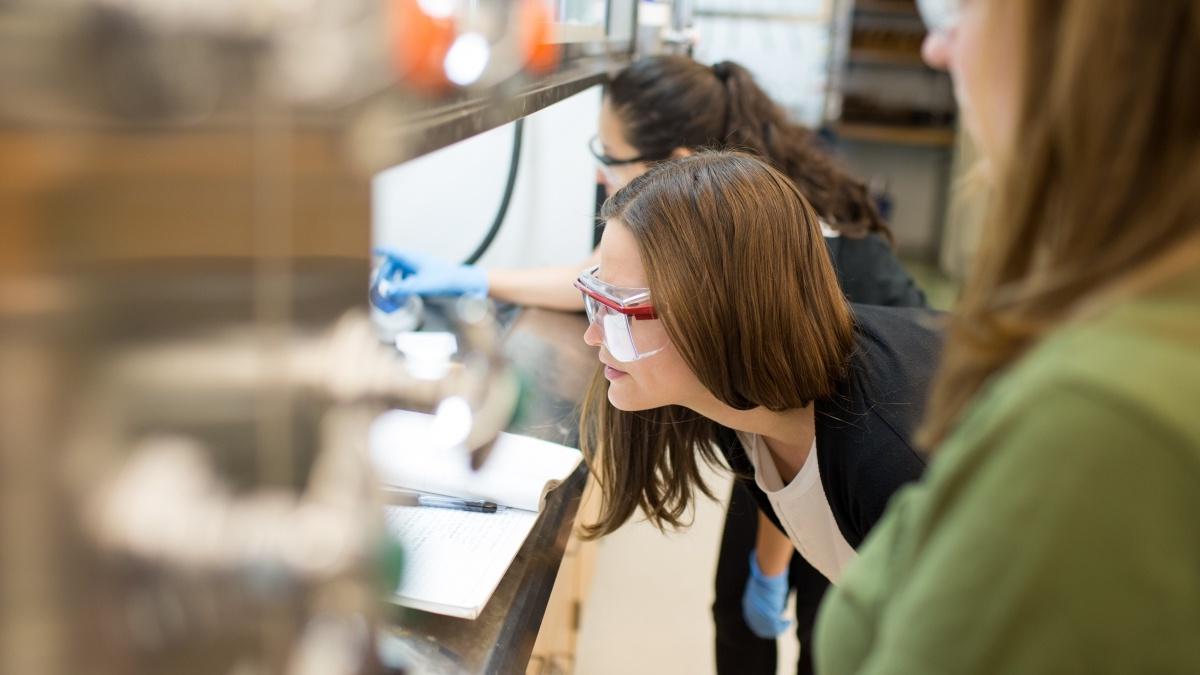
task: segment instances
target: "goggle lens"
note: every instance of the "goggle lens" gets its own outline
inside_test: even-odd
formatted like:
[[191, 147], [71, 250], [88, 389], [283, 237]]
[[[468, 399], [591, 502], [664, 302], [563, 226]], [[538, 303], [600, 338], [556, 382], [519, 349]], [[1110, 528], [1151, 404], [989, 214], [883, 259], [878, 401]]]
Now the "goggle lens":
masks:
[[[602, 333], [603, 345], [614, 358], [623, 362], [630, 362], [653, 355], [664, 347], [662, 335], [647, 334], [647, 331], [656, 331], [648, 326], [635, 331], [634, 324], [637, 320], [633, 317], [615, 310], [601, 302], [587, 292], [582, 293], [589, 322], [598, 326]], [[650, 321], [638, 321], [642, 323], [651, 324], [656, 322]], [[641, 340], [635, 339], [635, 332], [641, 336]]]
[[918, 0], [918, 7], [920, 14], [930, 33], [943, 33], [952, 29], [957, 23], [961, 7], [961, 0]]

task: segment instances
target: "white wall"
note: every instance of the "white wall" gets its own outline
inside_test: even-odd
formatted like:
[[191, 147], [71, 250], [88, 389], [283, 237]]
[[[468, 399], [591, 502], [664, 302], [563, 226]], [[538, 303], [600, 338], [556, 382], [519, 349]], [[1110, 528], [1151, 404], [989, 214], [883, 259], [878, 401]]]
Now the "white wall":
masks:
[[[600, 87], [595, 87], [526, 118], [520, 169], [513, 199], [503, 227], [481, 264], [498, 267], [521, 267], [571, 263], [583, 259], [591, 250], [596, 166], [587, 149], [587, 142], [595, 133], [600, 101]], [[507, 125], [380, 173], [373, 183], [373, 237], [376, 245], [416, 249], [457, 261], [467, 256], [485, 235], [501, 199], [511, 151], [512, 125]]]
[[885, 182], [893, 201], [893, 209], [889, 223], [901, 253], [931, 260], [936, 260], [939, 244], [937, 228], [942, 221], [952, 154], [946, 148], [896, 145], [843, 141], [839, 150], [839, 159], [850, 172], [864, 182], [878, 180]]
[[700, 39], [695, 50], [696, 59], [708, 65], [723, 60], [736, 61], [751, 70], [760, 86], [778, 103], [788, 109], [796, 120], [810, 127], [819, 126], [823, 117], [828, 80], [830, 41], [830, 3], [826, 0], [753, 0], [705, 0], [697, 4], [697, 10], [758, 13], [776, 13], [794, 17], [791, 21], [725, 16], [699, 16], [694, 21]]

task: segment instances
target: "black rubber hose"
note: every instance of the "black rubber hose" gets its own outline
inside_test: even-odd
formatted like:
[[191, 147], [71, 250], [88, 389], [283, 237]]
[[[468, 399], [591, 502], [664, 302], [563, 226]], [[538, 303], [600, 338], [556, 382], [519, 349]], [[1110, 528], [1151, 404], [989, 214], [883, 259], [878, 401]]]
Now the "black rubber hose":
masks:
[[508, 175], [501, 202], [493, 222], [486, 235], [474, 251], [464, 260], [464, 264], [471, 265], [475, 264], [490, 247], [498, 233], [506, 217], [513, 194], [518, 173], [522, 144], [524, 118], [515, 120], [512, 149]]

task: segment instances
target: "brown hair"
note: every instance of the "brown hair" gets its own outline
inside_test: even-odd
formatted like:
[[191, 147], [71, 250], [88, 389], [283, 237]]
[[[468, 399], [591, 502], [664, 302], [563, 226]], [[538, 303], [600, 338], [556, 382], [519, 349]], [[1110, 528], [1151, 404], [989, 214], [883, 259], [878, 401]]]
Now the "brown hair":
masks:
[[606, 87], [606, 94], [623, 125], [627, 140], [643, 156], [655, 159], [667, 159], [675, 149], [736, 149], [755, 153], [789, 176], [829, 226], [848, 236], [859, 237], [875, 231], [891, 241], [891, 234], [864, 185], [839, 168], [809, 129], [790, 121], [785, 111], [760, 88], [747, 68], [727, 60], [709, 67], [683, 56], [655, 56], [640, 59], [619, 73]]
[[1020, 39], [1016, 126], [1011, 135], [1013, 149], [994, 166], [995, 192], [978, 258], [950, 328], [942, 367], [934, 386], [921, 441], [931, 446], [944, 440], [988, 379], [1010, 365], [1083, 305], [1097, 302], [1101, 289], [1125, 282], [1159, 261], [1200, 228], [1200, 83], [1195, 66], [1200, 62], [1200, 6], [1194, 0], [1006, 1], [1002, 11], [1012, 11]]
[[[601, 216], [626, 226], [636, 240], [657, 311], [672, 344], [703, 385], [721, 402], [741, 411], [760, 407], [780, 411], [803, 407], [814, 400], [828, 397], [844, 374], [854, 342], [853, 319], [833, 271], [815, 214], [793, 182], [757, 158], [744, 153], [708, 152], [655, 166], [606, 201]], [[717, 424], [677, 405], [632, 414], [614, 409], [607, 401], [607, 382], [598, 372], [582, 407], [581, 444], [600, 485], [602, 497], [600, 521], [585, 527], [587, 537], [615, 531], [639, 507], [656, 527], [680, 526], [696, 489], [711, 497], [699, 474], [700, 461], [714, 462]]]

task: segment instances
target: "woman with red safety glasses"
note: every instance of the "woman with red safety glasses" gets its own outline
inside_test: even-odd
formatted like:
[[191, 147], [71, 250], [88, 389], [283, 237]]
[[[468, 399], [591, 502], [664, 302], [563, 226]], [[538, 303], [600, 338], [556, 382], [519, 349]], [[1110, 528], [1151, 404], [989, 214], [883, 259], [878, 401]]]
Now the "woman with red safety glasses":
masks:
[[[793, 121], [755, 82], [749, 70], [731, 61], [708, 66], [682, 56], [654, 56], [639, 60], [615, 76], [605, 87], [596, 134], [589, 147], [609, 191], [614, 192], [659, 162], [688, 156], [703, 148], [735, 148], [756, 153], [785, 174], [797, 185], [817, 214], [840, 287], [851, 302], [891, 306], [925, 306], [925, 297], [891, 251], [890, 233], [863, 184], [836, 166], [816, 134]], [[773, 675], [776, 671], [776, 637], [790, 627], [784, 611], [790, 591], [796, 589], [796, 633], [802, 645], [809, 645], [817, 607], [829, 581], [793, 552], [790, 542], [759, 513], [748, 490], [736, 484], [730, 498], [717, 569], [713, 607], [718, 675]], [[378, 283], [372, 288], [372, 297], [386, 296], [379, 306], [396, 306], [410, 294], [437, 295], [477, 294], [526, 305], [577, 310], [580, 300], [571, 285], [580, 269], [596, 267], [599, 253], [580, 264], [530, 269], [495, 269], [446, 263], [414, 251], [381, 251], [385, 258]], [[812, 672], [811, 649], [801, 649], [798, 675]]]
[[599, 263], [576, 279], [591, 321], [584, 340], [597, 348], [602, 365], [583, 407], [580, 442], [596, 474], [603, 498], [598, 521], [585, 526], [589, 537], [613, 532], [639, 510], [659, 528], [680, 527], [696, 491], [709, 494], [699, 475], [701, 462], [715, 463], [720, 451], [767, 515], [811, 566], [834, 584], [898, 487], [920, 476], [925, 464], [908, 440], [920, 416], [940, 346], [937, 317], [927, 310], [850, 305], [840, 290], [821, 233], [818, 217], [792, 181], [760, 160], [742, 153], [702, 153], [655, 166], [606, 201], [602, 213], [607, 225], [599, 249]]

